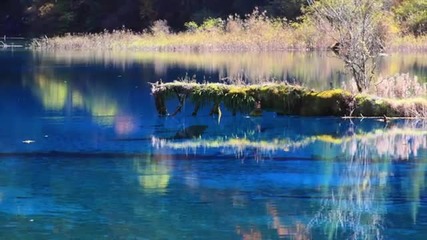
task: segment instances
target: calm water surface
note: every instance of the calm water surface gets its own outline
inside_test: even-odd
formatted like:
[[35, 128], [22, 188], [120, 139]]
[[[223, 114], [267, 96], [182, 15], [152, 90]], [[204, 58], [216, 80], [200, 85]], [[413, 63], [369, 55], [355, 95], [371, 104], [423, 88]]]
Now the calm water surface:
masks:
[[[426, 184], [427, 156], [427, 121], [398, 120], [386, 124], [375, 119], [347, 120], [332, 118], [280, 117], [267, 113], [262, 118], [234, 117], [225, 112], [221, 119], [209, 117], [207, 108], [196, 118], [191, 117], [191, 106], [185, 106], [184, 113], [175, 117], [157, 118], [147, 82], [160, 79], [169, 80], [189, 74], [217, 80], [222, 75], [229, 76], [243, 71], [246, 76], [289, 76], [310, 87], [327, 88], [331, 81], [337, 84], [342, 80], [342, 69], [329, 56], [300, 54], [266, 56], [199, 55], [119, 53], [34, 53], [26, 51], [2, 51], [0, 55], [0, 239], [281, 239], [425, 239], [427, 235], [427, 199]], [[383, 73], [410, 72], [425, 80], [427, 69], [427, 55], [392, 55], [384, 60]]]

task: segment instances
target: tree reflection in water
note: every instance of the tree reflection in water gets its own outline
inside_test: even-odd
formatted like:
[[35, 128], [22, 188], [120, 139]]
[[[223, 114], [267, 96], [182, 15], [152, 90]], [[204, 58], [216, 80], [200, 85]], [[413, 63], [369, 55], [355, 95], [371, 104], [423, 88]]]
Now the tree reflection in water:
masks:
[[387, 189], [387, 183], [386, 179], [389, 175], [389, 162], [374, 162], [370, 155], [370, 146], [363, 143], [363, 141], [351, 144], [356, 148], [350, 148], [351, 152], [346, 152], [350, 157], [339, 172], [335, 173], [338, 177], [339, 185], [337, 188], [326, 188], [330, 197], [325, 199], [320, 209], [313, 219], [309, 222], [309, 228], [320, 226], [324, 226], [324, 230], [331, 239], [340, 239], [343, 235], [351, 239], [382, 239], [383, 220], [382, 216], [386, 213], [386, 209], [384, 205], [384, 201]]
[[[47, 62], [54, 61], [69, 64], [91, 63], [95, 64], [113, 65], [124, 69], [136, 63], [150, 67], [154, 73], [148, 81], [156, 81], [160, 79], [171, 81], [183, 76], [185, 72], [194, 71], [203, 72], [204, 75], [196, 76], [202, 78], [206, 76], [208, 81], [217, 81], [218, 79], [209, 79], [217, 74], [221, 78], [227, 77], [235, 79], [244, 79], [255, 82], [267, 79], [286, 80], [290, 82], [318, 89], [328, 89], [333, 82], [337, 87], [349, 77], [344, 74], [344, 66], [340, 60], [323, 52], [294, 53], [290, 52], [260, 53], [196, 53], [162, 52], [98, 51], [54, 51], [50, 52], [34, 52], [35, 57], [42, 59]], [[385, 58], [381, 58], [378, 68], [379, 76], [391, 76], [395, 74], [408, 72], [412, 75], [416, 75], [423, 81], [427, 81], [427, 74], [424, 69], [427, 64], [427, 58], [424, 54], [410, 53], [395, 53]], [[168, 72], [172, 72], [177, 68], [183, 69], [173, 80], [166, 78]]]
[[[421, 194], [425, 189], [425, 181], [427, 138], [427, 120], [394, 120], [390, 123], [381, 125], [369, 130], [359, 129], [357, 124], [363, 124], [363, 121], [359, 121], [341, 135], [320, 135], [297, 137], [277, 138], [270, 140], [264, 138], [250, 137], [234, 138], [229, 136], [211, 138], [207, 137], [180, 141], [174, 141], [153, 137], [152, 143], [155, 148], [169, 149], [177, 151], [196, 152], [200, 149], [227, 149], [239, 157], [244, 157], [247, 152], [256, 153], [257, 158], [261, 155], [267, 160], [272, 156], [278, 157], [282, 155], [285, 159], [296, 150], [312, 152], [316, 159], [321, 161], [326, 181], [320, 185], [324, 199], [316, 214], [304, 223], [296, 221], [292, 228], [281, 223], [282, 217], [272, 202], [267, 204], [267, 211], [273, 220], [272, 228], [277, 230], [278, 236], [292, 236], [296, 239], [309, 239], [312, 232], [321, 231], [331, 239], [384, 239], [385, 221], [384, 217], [387, 212], [387, 199], [391, 193], [390, 181], [393, 177], [392, 164], [398, 161], [413, 161], [416, 168], [416, 174], [412, 175], [407, 198], [411, 200], [411, 215], [415, 223], [418, 214]], [[249, 239], [261, 239], [260, 233], [255, 229], [243, 229], [239, 227], [237, 231], [242, 237]]]
[[157, 155], [150, 155], [147, 161], [141, 162], [138, 158], [134, 162], [134, 168], [138, 176], [138, 182], [145, 192], [150, 193], [155, 193], [159, 194], [161, 193], [165, 193], [169, 184], [171, 177], [172, 166], [166, 160], [171, 159], [171, 156], [165, 155], [155, 154]]

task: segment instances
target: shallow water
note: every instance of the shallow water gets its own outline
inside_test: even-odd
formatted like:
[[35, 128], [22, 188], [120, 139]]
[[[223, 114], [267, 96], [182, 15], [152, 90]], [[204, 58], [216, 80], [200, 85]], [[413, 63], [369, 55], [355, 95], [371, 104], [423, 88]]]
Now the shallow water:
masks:
[[[134, 57], [110, 58], [105, 56], [70, 54], [45, 54], [22, 51], [14, 52], [0, 52], [0, 239], [184, 239], [424, 239], [427, 234], [426, 170], [427, 166], [427, 121], [398, 120], [387, 123], [374, 119], [347, 120], [331, 118], [280, 117], [268, 112], [261, 118], [250, 118], [243, 115], [234, 117], [225, 112], [221, 119], [208, 116], [206, 108], [197, 118], [190, 117], [191, 109], [189, 105], [177, 117], [157, 118], [147, 82], [161, 78], [169, 80], [181, 75], [199, 73], [216, 79], [220, 73], [218, 68], [177, 61], [162, 60], [164, 53], [142, 61]], [[412, 73], [426, 73], [426, 63], [412, 62]], [[313, 81], [320, 86], [327, 86], [329, 79]], [[401, 56], [401, 62], [407, 62], [410, 57]], [[164, 65], [164, 72], [155, 69]], [[219, 66], [228, 66], [226, 61]]]

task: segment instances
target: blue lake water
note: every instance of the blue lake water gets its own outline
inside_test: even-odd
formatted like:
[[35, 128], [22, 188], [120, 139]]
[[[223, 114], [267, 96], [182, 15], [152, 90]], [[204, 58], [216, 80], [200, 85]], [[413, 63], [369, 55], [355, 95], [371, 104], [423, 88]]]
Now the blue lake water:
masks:
[[[427, 235], [427, 194], [426, 189], [427, 151], [427, 120], [396, 120], [386, 123], [373, 119], [303, 118], [266, 113], [259, 119], [241, 115], [234, 117], [225, 112], [220, 119], [208, 116], [208, 109], [202, 110], [197, 118], [191, 117], [191, 105], [185, 106], [184, 112], [174, 117], [158, 118], [147, 82], [163, 79], [171, 80], [183, 75], [196, 73], [207, 78], [219, 78], [223, 63], [208, 68], [209, 63], [194, 65], [191, 59], [183, 63], [161, 57], [111, 56], [82, 53], [36, 53], [28, 51], [0, 51], [0, 239], [425, 239]], [[427, 68], [422, 57], [401, 57], [399, 69], [412, 66], [408, 71], [423, 78]], [[336, 70], [331, 70], [331, 79], [323, 78], [313, 81], [309, 75], [305, 80], [309, 86], [328, 86]], [[297, 70], [289, 68], [289, 75], [298, 76]], [[172, 101], [169, 105], [172, 109], [177, 103]]]

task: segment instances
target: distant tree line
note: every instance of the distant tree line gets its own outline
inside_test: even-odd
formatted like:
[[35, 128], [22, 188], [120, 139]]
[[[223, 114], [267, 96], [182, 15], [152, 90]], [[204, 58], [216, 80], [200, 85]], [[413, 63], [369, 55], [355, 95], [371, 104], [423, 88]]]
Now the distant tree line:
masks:
[[55, 35], [70, 32], [74, 33], [79, 32], [90, 33], [123, 28], [140, 31], [151, 25], [155, 20], [162, 19], [166, 20], [171, 28], [176, 31], [183, 30], [185, 22], [192, 21], [200, 23], [205, 19], [211, 17], [225, 17], [231, 14], [243, 15], [249, 13], [257, 6], [261, 9], [276, 17], [285, 17], [289, 19], [295, 19], [301, 15], [301, 7], [306, 4], [306, 0], [0, 0], [0, 35], [22, 35], [26, 36]]
[[[124, 28], [136, 31], [141, 31], [152, 25], [154, 21], [161, 19], [166, 20], [168, 25], [175, 31], [183, 30], [186, 22], [202, 23], [206, 18], [225, 18], [229, 15], [236, 14], [243, 16], [251, 12], [256, 6], [261, 10], [266, 10], [270, 16], [296, 20], [303, 14], [301, 8], [307, 6], [307, 2], [323, 2], [329, 0], [0, 0], [0, 35], [46, 36], [58, 35], [66, 33], [92, 33]], [[384, 11], [391, 13], [402, 32], [417, 35], [425, 34], [427, 30], [427, 0], [380, 0], [383, 1]]]

